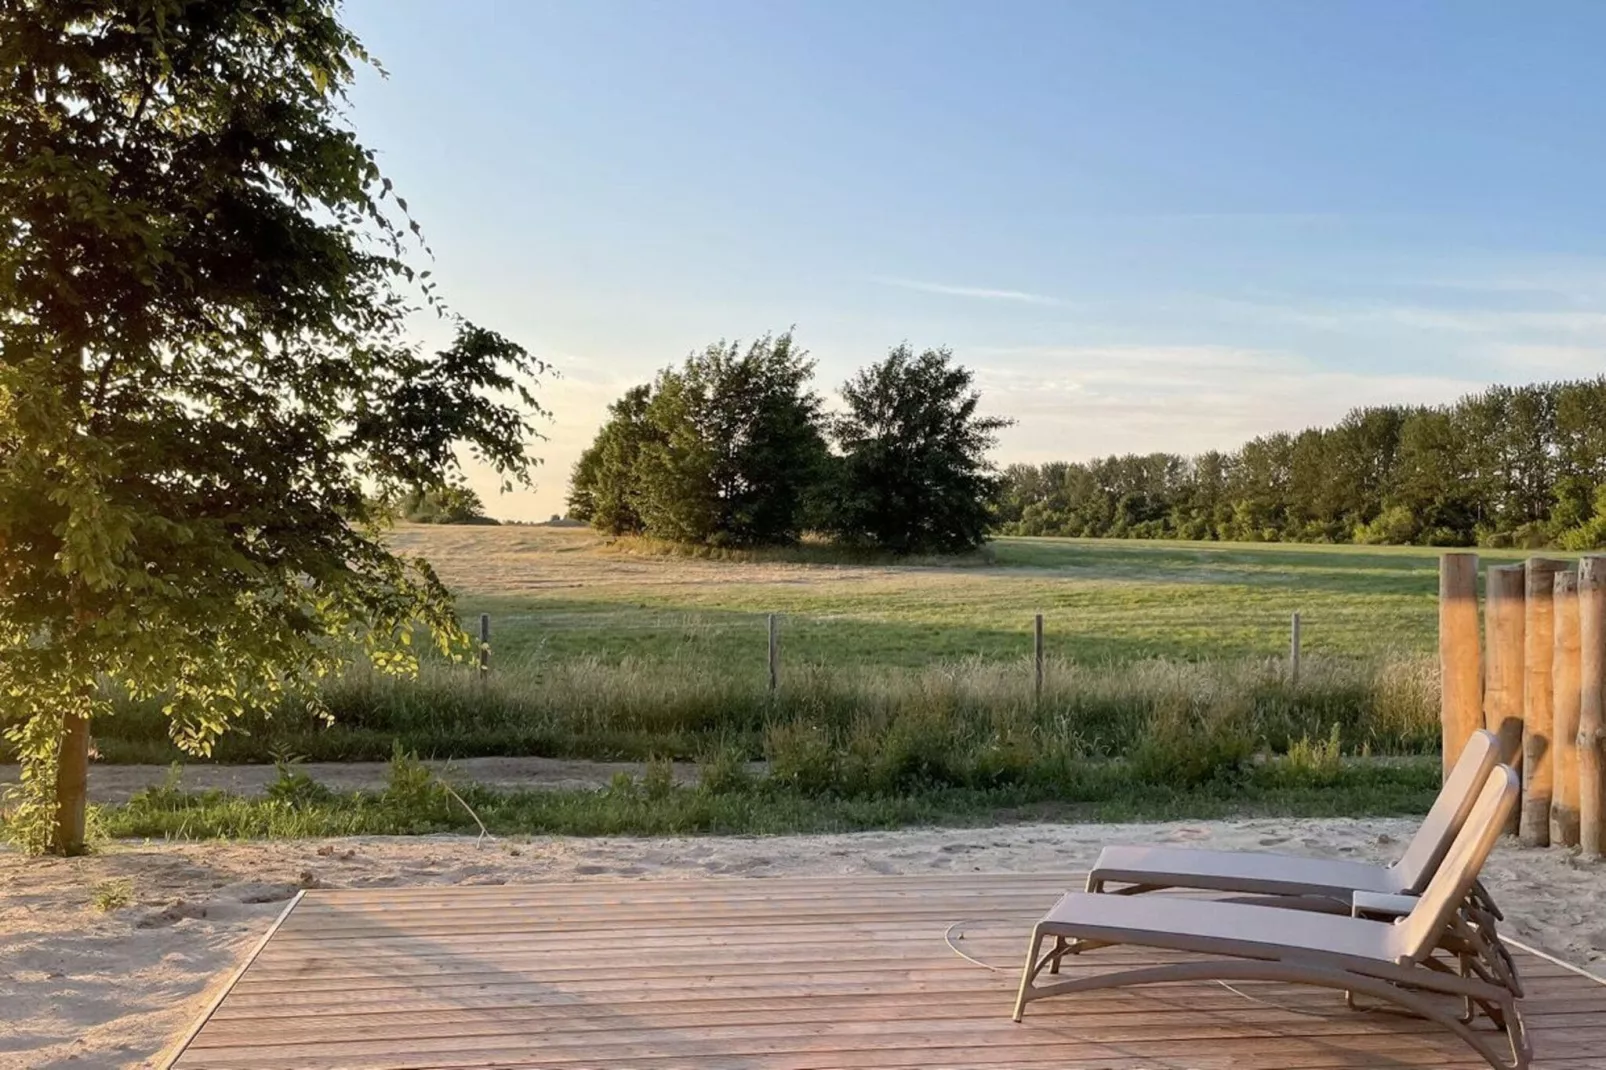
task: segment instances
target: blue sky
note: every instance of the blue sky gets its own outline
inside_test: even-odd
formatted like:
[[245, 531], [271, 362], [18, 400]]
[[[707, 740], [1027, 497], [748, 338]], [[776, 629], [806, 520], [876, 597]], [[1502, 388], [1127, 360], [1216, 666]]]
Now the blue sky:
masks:
[[988, 409], [1017, 419], [998, 452], [1000, 462], [1232, 446], [1258, 433], [1332, 422], [1358, 403], [1447, 401], [1486, 384], [1599, 374], [1606, 369], [1606, 12], [1602, 3], [1024, 2], [828, 2], [348, 0], [345, 17], [391, 74], [360, 79], [351, 118], [426, 228], [443, 294], [459, 311], [518, 340], [564, 372], [541, 396], [554, 413], [537, 490], [497, 499], [485, 473], [473, 473], [495, 515], [536, 520], [561, 510], [568, 470], [619, 392], [709, 341], [795, 326], [818, 363], [823, 393], [903, 339], [918, 347], [948, 344], [978, 375]]

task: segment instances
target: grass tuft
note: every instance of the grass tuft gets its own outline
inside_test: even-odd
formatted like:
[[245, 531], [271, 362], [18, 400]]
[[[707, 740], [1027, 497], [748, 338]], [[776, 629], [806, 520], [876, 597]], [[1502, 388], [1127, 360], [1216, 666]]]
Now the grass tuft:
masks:
[[129, 905], [133, 899], [133, 887], [131, 881], [124, 879], [111, 879], [96, 884], [92, 891], [91, 904], [102, 913], [109, 913]]

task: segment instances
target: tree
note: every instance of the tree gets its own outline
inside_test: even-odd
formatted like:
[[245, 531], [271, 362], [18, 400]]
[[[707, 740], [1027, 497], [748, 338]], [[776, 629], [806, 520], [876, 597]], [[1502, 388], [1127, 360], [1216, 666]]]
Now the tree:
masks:
[[472, 525], [496, 525], [497, 521], [488, 517], [482, 500], [474, 490], [458, 481], [447, 485], [412, 490], [404, 496], [400, 510], [401, 518], [414, 523]]
[[610, 416], [591, 445], [580, 457], [573, 470], [568, 501], [569, 517], [589, 523], [598, 530], [614, 536], [643, 533], [644, 525], [637, 509], [638, 490], [637, 469], [642, 445], [662, 438], [647, 418], [652, 387], [641, 385], [631, 389], [609, 407]]
[[967, 551], [984, 542], [1001, 482], [987, 458], [998, 431], [1012, 424], [1008, 419], [978, 415], [979, 393], [974, 390], [972, 372], [954, 363], [949, 349], [926, 350], [917, 356], [906, 343], [892, 350], [886, 359], [856, 374], [840, 390], [847, 409], [834, 423], [834, 436], [843, 455], [834, 495], [831, 526], [839, 537], [901, 554]]
[[571, 483], [571, 514], [610, 534], [642, 533], [677, 542], [741, 546], [789, 544], [802, 537], [828, 457], [820, 398], [807, 388], [814, 367], [788, 333], [760, 338], [743, 351], [738, 343], [719, 342], [660, 373], [651, 388], [635, 388], [610, 407], [610, 419], [577, 464]]
[[0, 8], [0, 691], [9, 697], [7, 736], [24, 769], [8, 829], [29, 848], [81, 852], [89, 729], [116, 691], [163, 701], [175, 742], [201, 755], [234, 718], [338, 668], [359, 648], [387, 672], [413, 667], [412, 636], [422, 626], [444, 650], [467, 647], [447, 591], [423, 561], [401, 559], [383, 544], [376, 501], [446, 484], [461, 447], [512, 482], [528, 479], [537, 361], [508, 339], [458, 319], [451, 347], [432, 353], [408, 342], [409, 318], [423, 307], [447, 315], [426, 276], [408, 266], [408, 210], [340, 116], [362, 45], [337, 21], [335, 0], [76, 0], [11, 0]]

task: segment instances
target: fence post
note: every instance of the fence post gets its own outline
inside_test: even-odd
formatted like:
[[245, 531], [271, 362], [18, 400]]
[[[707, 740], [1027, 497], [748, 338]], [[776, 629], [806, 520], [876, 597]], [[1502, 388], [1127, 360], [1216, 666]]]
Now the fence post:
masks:
[[1579, 780], [1580, 840], [1583, 857], [1594, 860], [1606, 853], [1606, 763], [1603, 759], [1603, 750], [1606, 746], [1606, 556], [1589, 556], [1582, 560], [1579, 571], [1580, 709], [1578, 738], [1579, 758]]
[[1522, 777], [1523, 789], [1519, 836], [1525, 846], [1549, 846], [1550, 810], [1554, 793], [1552, 739], [1555, 715], [1552, 665], [1554, 658], [1554, 576], [1566, 568], [1566, 562], [1533, 556], [1526, 565]]
[[1440, 556], [1439, 591], [1439, 649], [1441, 669], [1441, 746], [1444, 777], [1448, 775], [1471, 736], [1483, 723], [1483, 679], [1480, 649], [1477, 586], [1478, 556], [1469, 552], [1451, 552]]
[[1289, 669], [1291, 685], [1297, 687], [1300, 674], [1301, 648], [1301, 615], [1299, 611], [1293, 611], [1291, 619]]
[[1034, 653], [1035, 675], [1034, 701], [1040, 704], [1044, 682], [1044, 619], [1041, 613], [1035, 615], [1034, 622]]
[[1550, 815], [1550, 838], [1553, 845], [1574, 846], [1579, 845], [1579, 771], [1577, 739], [1581, 704], [1578, 573], [1571, 570], [1554, 575], [1554, 628], [1553, 681], [1554, 725], [1552, 734], [1554, 795]]
[[[1500, 736], [1501, 762], [1520, 768], [1523, 743], [1524, 647], [1525, 640], [1524, 591], [1525, 567], [1518, 564], [1488, 568], [1486, 575], [1486, 632], [1487, 670], [1484, 704], [1485, 727]], [[1514, 811], [1506, 832], [1517, 833], [1519, 815]]]
[[770, 613], [767, 617], [768, 647], [768, 688], [771, 693], [775, 693], [778, 689], [779, 669], [779, 649], [778, 618], [776, 614]]
[[481, 679], [488, 678], [490, 666], [490, 615], [483, 612], [480, 616], [480, 638], [478, 667]]

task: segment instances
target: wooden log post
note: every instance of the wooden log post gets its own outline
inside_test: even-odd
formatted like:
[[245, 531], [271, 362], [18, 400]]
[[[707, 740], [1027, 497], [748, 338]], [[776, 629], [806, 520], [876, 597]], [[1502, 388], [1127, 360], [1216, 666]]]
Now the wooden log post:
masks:
[[1552, 844], [1571, 847], [1579, 845], [1578, 729], [1581, 697], [1578, 586], [1578, 572], [1570, 570], [1556, 574], [1554, 581], [1554, 641], [1552, 666], [1554, 718], [1552, 736], [1553, 797], [1550, 813], [1550, 840]]
[[[1485, 645], [1487, 658], [1484, 697], [1484, 726], [1499, 736], [1501, 761], [1520, 769], [1523, 731], [1523, 677], [1525, 634], [1524, 598], [1525, 568], [1521, 564], [1492, 567], [1486, 573]], [[1513, 812], [1507, 833], [1517, 833], [1519, 815]]]
[[1044, 683], [1044, 619], [1042, 614], [1036, 614], [1034, 618], [1034, 663], [1035, 669], [1034, 702], [1040, 705]]
[[490, 615], [483, 612], [480, 616], [479, 633], [480, 637], [478, 665], [480, 677], [483, 681], [489, 677], [491, 648]]
[[1526, 562], [1522, 777], [1523, 790], [1519, 830], [1520, 841], [1527, 846], [1548, 846], [1550, 833], [1550, 811], [1554, 793], [1552, 739], [1554, 727], [1554, 589], [1556, 573], [1566, 570], [1565, 562], [1535, 556]]
[[64, 716], [63, 732], [57, 764], [55, 827], [53, 849], [63, 856], [83, 855], [86, 850], [86, 819], [87, 785], [90, 742], [89, 719], [76, 713], [69, 712]]
[[767, 617], [767, 634], [768, 689], [771, 694], [778, 692], [780, 659], [778, 623], [778, 614], [770, 613]]
[[1441, 730], [1443, 773], [1446, 777], [1474, 732], [1483, 725], [1483, 673], [1480, 647], [1477, 584], [1478, 557], [1474, 552], [1450, 552], [1440, 556], [1439, 595], [1439, 648], [1441, 671]]
[[1606, 854], [1606, 556], [1588, 556], [1581, 561], [1579, 573], [1580, 702], [1578, 742], [1579, 778], [1580, 844], [1584, 858], [1595, 860]]
[[1301, 615], [1298, 611], [1294, 611], [1291, 617], [1289, 663], [1289, 676], [1291, 686], [1297, 687], [1300, 675], [1301, 649]]

